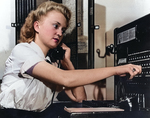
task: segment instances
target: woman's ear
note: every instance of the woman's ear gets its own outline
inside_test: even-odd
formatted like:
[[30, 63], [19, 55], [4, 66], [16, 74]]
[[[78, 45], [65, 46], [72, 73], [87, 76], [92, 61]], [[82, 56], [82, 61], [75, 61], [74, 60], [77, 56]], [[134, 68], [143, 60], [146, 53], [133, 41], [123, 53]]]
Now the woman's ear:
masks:
[[40, 22], [36, 21], [34, 23], [34, 28], [37, 33], [39, 33], [39, 27], [40, 29], [39, 23]]

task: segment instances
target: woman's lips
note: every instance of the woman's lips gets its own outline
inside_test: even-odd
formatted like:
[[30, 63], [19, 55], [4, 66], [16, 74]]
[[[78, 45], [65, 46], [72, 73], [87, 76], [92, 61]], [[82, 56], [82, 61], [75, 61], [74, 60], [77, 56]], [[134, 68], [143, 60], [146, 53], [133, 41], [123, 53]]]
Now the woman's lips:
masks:
[[55, 42], [57, 42], [58, 44], [59, 40], [60, 39], [55, 38], [53, 38]]

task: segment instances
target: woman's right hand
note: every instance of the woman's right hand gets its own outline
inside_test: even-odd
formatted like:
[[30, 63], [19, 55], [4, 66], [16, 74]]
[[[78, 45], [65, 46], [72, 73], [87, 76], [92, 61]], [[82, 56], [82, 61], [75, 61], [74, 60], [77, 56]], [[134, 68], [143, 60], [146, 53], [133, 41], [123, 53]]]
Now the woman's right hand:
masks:
[[142, 67], [138, 65], [128, 64], [126, 65], [118, 66], [114, 67], [116, 68], [116, 75], [122, 76], [126, 76], [128, 72], [130, 74], [130, 78], [128, 79], [131, 79], [136, 75], [141, 73], [142, 71]]

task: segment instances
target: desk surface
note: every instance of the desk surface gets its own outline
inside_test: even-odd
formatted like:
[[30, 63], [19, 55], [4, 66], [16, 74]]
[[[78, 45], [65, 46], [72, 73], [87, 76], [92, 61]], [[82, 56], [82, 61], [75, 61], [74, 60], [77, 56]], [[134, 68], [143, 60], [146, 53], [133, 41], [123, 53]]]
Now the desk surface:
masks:
[[0, 118], [150, 118], [150, 112], [148, 111], [115, 111], [95, 112], [86, 112], [70, 113], [65, 111], [64, 108], [65, 106], [71, 108], [71, 107], [82, 108], [87, 108], [88, 106], [86, 104], [70, 102], [58, 102], [60, 103], [55, 103], [49, 107], [44, 111], [42, 112], [34, 112], [21, 110], [11, 109], [1, 109], [0, 112]]

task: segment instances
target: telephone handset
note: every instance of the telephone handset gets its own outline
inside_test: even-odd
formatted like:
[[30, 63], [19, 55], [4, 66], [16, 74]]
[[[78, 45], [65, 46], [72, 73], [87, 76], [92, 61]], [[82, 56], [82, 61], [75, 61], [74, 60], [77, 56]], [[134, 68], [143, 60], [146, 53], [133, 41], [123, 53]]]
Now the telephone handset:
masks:
[[64, 49], [60, 46], [56, 46], [58, 47], [54, 49], [51, 49], [48, 53], [48, 55], [53, 63], [54, 62], [57, 60], [63, 60], [65, 54], [65, 50], [62, 50]]

